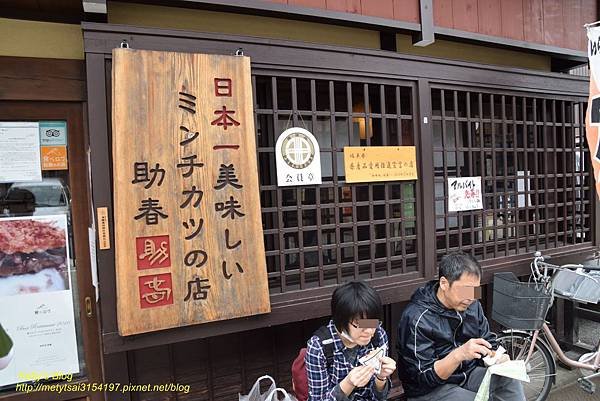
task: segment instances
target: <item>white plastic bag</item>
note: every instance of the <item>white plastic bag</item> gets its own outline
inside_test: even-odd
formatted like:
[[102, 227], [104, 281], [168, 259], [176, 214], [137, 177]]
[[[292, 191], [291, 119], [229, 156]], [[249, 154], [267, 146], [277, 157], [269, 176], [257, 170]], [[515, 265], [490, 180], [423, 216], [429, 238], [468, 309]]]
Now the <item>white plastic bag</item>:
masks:
[[527, 375], [525, 361], [521, 360], [512, 360], [502, 363], [493, 365], [488, 368], [478, 390], [474, 401], [489, 401], [489, 395], [492, 375], [494, 374], [511, 378], [512, 379], [522, 381], [529, 383], [531, 378]]
[[[276, 385], [274, 380], [270, 375], [265, 375], [258, 378], [251, 389], [248, 395], [239, 394], [239, 401], [264, 401], [271, 399], [267, 397], [272, 397], [273, 392], [276, 390]], [[271, 383], [267, 391], [263, 393], [260, 392], [260, 385], [261, 381], [265, 380], [268, 379]]]
[[[275, 389], [271, 391], [267, 397], [266, 396], [265, 401], [298, 401], [292, 395], [288, 394], [286, 390], [282, 388], [275, 388]], [[279, 393], [283, 394], [283, 398], [279, 398]]]

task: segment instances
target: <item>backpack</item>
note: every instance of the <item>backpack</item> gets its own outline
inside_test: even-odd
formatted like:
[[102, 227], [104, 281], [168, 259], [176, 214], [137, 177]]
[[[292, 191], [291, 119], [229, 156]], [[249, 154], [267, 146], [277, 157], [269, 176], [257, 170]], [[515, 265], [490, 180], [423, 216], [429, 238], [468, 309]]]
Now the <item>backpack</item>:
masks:
[[[297, 401], [308, 401], [308, 380], [306, 371], [305, 358], [307, 350], [305, 347], [300, 349], [298, 355], [294, 360], [292, 366], [292, 388], [295, 394]], [[333, 366], [334, 356], [334, 341], [327, 326], [322, 326], [314, 332], [313, 335], [318, 337], [321, 343], [325, 358], [326, 358], [326, 367], [329, 374]], [[376, 348], [377, 348], [377, 337], [375, 335], [369, 344]]]
[[[308, 401], [308, 380], [306, 371], [305, 358], [307, 350], [306, 347], [300, 349], [298, 355], [294, 360], [292, 366], [292, 388], [298, 401]], [[319, 337], [326, 360], [326, 366], [329, 373], [333, 365], [334, 342], [327, 326], [322, 326], [314, 332], [313, 335]]]

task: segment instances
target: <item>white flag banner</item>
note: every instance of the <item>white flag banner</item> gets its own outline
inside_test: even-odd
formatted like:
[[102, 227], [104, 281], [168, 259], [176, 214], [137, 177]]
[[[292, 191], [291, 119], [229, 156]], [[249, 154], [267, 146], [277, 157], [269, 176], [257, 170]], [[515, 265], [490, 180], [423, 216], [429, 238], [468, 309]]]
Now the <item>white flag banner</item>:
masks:
[[600, 143], [599, 139], [600, 115], [600, 26], [592, 24], [587, 27], [588, 45], [588, 53], [590, 69], [590, 89], [586, 119], [586, 133], [587, 141], [589, 146], [595, 181], [596, 192], [600, 197]]

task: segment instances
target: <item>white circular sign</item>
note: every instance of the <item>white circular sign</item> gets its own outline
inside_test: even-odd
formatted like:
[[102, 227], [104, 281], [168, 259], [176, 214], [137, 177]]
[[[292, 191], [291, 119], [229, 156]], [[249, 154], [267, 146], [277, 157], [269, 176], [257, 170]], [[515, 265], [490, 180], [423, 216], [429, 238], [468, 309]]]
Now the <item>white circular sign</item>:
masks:
[[286, 163], [289, 166], [296, 169], [302, 169], [311, 164], [314, 159], [315, 153], [315, 149], [312, 141], [307, 135], [298, 129], [293, 132], [288, 134], [283, 141], [281, 149], [281, 154], [283, 159]]
[[277, 181], [279, 186], [310, 185], [321, 184], [321, 172], [320, 149], [317, 141], [313, 134], [304, 128], [296, 127], [287, 128], [278, 138], [275, 147], [275, 153], [277, 172]]

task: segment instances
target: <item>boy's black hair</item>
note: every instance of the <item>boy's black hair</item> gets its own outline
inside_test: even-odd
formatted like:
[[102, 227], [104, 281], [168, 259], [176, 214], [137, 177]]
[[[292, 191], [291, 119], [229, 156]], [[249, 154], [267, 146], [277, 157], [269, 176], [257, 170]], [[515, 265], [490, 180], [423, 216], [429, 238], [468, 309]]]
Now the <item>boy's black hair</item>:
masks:
[[460, 279], [461, 275], [464, 273], [476, 276], [480, 278], [482, 274], [482, 270], [480, 265], [472, 256], [461, 251], [457, 251], [446, 254], [441, 260], [439, 266], [439, 277], [445, 277], [448, 281], [450, 285], [455, 281]]
[[338, 331], [349, 331], [349, 324], [354, 318], [377, 319], [381, 320], [382, 312], [382, 307], [381, 300], [377, 292], [372, 288], [362, 281], [352, 281], [339, 286], [333, 293], [331, 303], [332, 319]]

